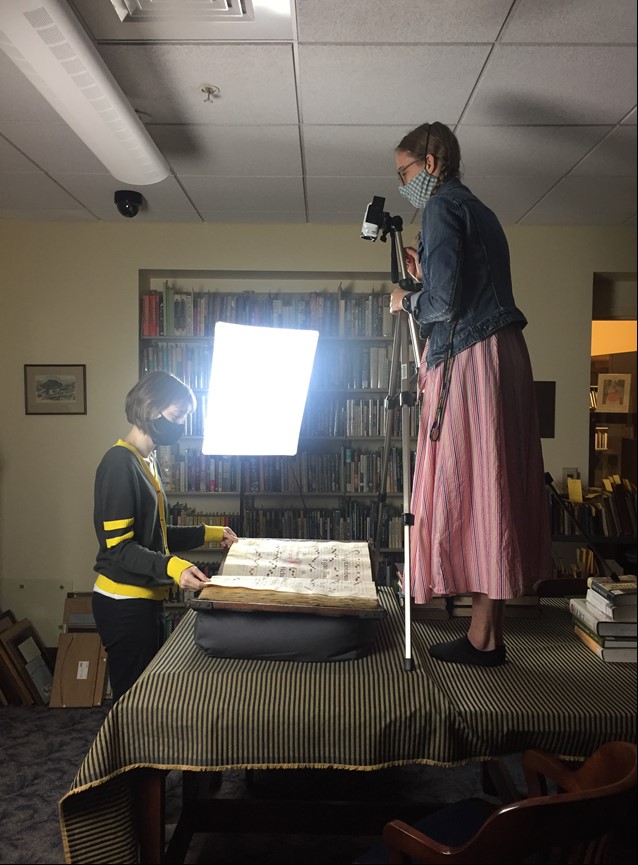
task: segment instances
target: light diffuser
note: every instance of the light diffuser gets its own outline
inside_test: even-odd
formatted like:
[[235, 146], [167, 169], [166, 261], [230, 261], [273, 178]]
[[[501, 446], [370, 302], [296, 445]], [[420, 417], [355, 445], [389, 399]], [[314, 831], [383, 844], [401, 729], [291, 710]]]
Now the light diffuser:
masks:
[[297, 451], [299, 436], [318, 339], [318, 331], [241, 325], [219, 322], [215, 325], [213, 354], [202, 452], [206, 454], [229, 455], [294, 455]]

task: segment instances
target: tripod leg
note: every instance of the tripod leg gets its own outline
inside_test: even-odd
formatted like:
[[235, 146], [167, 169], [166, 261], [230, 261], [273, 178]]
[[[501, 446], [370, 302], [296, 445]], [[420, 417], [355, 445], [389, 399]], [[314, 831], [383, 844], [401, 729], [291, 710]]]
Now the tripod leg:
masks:
[[413, 516], [410, 510], [411, 504], [411, 476], [410, 415], [410, 408], [415, 402], [410, 387], [410, 378], [408, 343], [408, 325], [407, 316], [403, 314], [400, 316], [401, 344], [401, 390], [400, 394], [401, 414], [403, 493], [404, 568], [404, 587], [405, 642], [404, 665], [405, 669], [409, 671], [414, 668], [411, 647], [411, 588], [412, 584], [410, 562], [410, 529], [414, 522]]
[[377, 497], [378, 509], [373, 560], [373, 573], [375, 580], [378, 580], [379, 571], [381, 538], [383, 519], [383, 507], [386, 501], [387, 491], [387, 475], [388, 469], [391, 437], [398, 400], [399, 371], [401, 348], [400, 317], [396, 317], [394, 325], [392, 357], [390, 369], [388, 391], [385, 403], [385, 430], [380, 485]]

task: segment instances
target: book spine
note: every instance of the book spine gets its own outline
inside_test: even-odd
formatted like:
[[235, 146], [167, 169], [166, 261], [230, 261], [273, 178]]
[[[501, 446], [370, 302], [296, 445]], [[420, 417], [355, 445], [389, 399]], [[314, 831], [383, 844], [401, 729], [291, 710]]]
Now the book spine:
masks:
[[611, 603], [593, 589], [589, 588], [586, 595], [586, 601], [607, 617], [615, 621], [622, 621], [627, 622], [636, 621], [636, 604], [631, 605], [627, 604], [618, 605], [615, 603]]
[[617, 584], [618, 588], [609, 586], [607, 583], [602, 583], [595, 578], [588, 579], [588, 588], [595, 592], [610, 604], [635, 604], [637, 596], [635, 591], [628, 591], [623, 588], [623, 582]]
[[602, 614], [597, 615], [595, 611], [587, 609], [585, 604], [575, 603], [581, 599], [573, 598], [569, 602], [569, 609], [573, 616], [579, 621], [584, 623], [589, 630], [597, 634], [600, 634], [599, 624], [599, 620]]

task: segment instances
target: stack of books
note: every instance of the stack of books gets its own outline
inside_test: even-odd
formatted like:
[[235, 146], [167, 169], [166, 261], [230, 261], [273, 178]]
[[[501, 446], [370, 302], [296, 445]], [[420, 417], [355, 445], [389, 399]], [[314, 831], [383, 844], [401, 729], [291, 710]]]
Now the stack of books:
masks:
[[[531, 594], [505, 600], [505, 616], [508, 618], [537, 618], [540, 614], [540, 598], [538, 594]], [[449, 614], [453, 617], [470, 617], [472, 614], [472, 594], [458, 594], [450, 598], [450, 605]]]
[[585, 646], [605, 662], [637, 663], [637, 585], [635, 576], [619, 576], [618, 581], [598, 576], [593, 576], [588, 579], [588, 589], [584, 598], [570, 598], [569, 605], [574, 624], [575, 633]]

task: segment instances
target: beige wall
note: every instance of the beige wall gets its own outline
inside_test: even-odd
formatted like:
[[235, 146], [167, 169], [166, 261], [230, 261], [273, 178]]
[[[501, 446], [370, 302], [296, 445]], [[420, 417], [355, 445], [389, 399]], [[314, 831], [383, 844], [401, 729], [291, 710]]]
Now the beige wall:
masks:
[[[138, 375], [138, 273], [139, 269], [321, 271], [343, 272], [374, 271], [388, 274], [391, 244], [361, 242], [358, 226], [297, 226], [98, 224], [71, 224], [0, 222], [2, 402], [0, 430], [0, 606], [32, 621], [47, 645], [56, 646], [66, 592], [91, 589], [96, 545], [92, 523], [92, 487], [95, 468], [105, 450], [128, 429], [123, 414], [123, 397]], [[577, 466], [587, 475], [592, 280], [594, 272], [634, 272], [636, 268], [635, 229], [515, 227], [509, 229], [516, 299], [530, 321], [526, 333], [536, 379], [557, 381], [556, 439], [543, 441], [546, 469], [560, 479], [562, 466]], [[84, 416], [24, 416], [23, 364], [87, 364], [88, 415]], [[405, 244], [412, 240], [411, 229], [405, 231]]]

